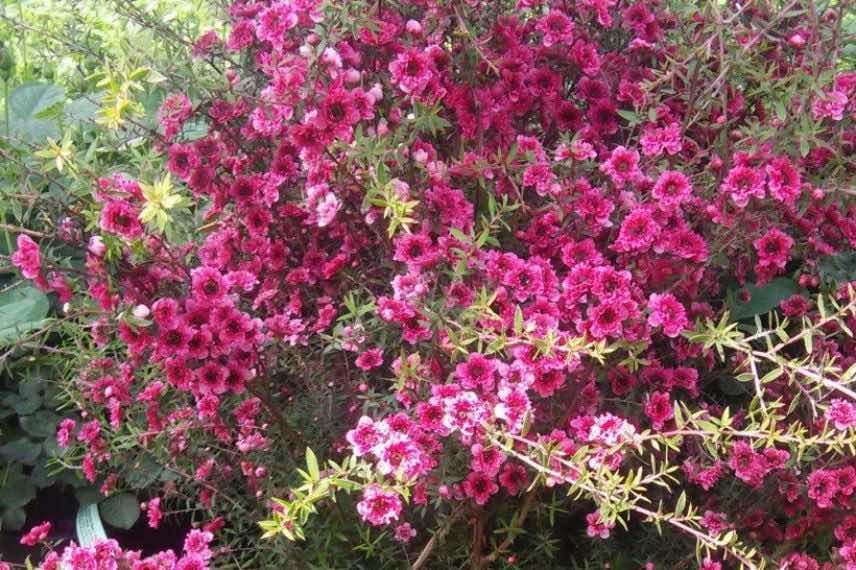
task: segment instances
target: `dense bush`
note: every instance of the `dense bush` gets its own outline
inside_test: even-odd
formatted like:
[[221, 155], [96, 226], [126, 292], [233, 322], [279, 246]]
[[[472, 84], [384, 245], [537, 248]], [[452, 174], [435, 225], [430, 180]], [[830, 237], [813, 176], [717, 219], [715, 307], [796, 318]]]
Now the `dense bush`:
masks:
[[[130, 567], [232, 568], [567, 568], [856, 568], [856, 461], [856, 340], [856, 204], [853, 200], [856, 74], [852, 69], [852, 21], [846, 2], [561, 2], [323, 2], [297, 1], [231, 3], [226, 33], [207, 31], [192, 41], [134, 8], [132, 14], [196, 61], [160, 70], [145, 66], [109, 67], [102, 75], [98, 136], [134, 159], [88, 161], [89, 152], [54, 145], [28, 158], [64, 167], [74, 199], [46, 213], [37, 234], [21, 232], [10, 260], [38, 289], [58, 296], [71, 331], [66, 361], [76, 374], [61, 385], [80, 417], [59, 423], [61, 463], [75, 467], [105, 495], [136, 492], [153, 527], [171, 512], [190, 512], [196, 527], [183, 554], [137, 564], [116, 545], [51, 554], [44, 567], [76, 566], [73, 558], [125, 556]], [[139, 94], [162, 79], [174, 87], [159, 107], [157, 126], [147, 126]], [[26, 537], [35, 544], [48, 537], [43, 526]]]

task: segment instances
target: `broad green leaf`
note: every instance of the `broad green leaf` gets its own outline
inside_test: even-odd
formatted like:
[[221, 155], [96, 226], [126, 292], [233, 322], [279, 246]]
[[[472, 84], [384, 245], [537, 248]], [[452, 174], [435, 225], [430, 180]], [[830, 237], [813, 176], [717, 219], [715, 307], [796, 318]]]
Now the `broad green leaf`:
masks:
[[27, 476], [20, 473], [12, 473], [8, 478], [0, 490], [0, 507], [7, 509], [13, 509], [25, 506], [28, 503], [36, 496], [36, 488]]
[[10, 93], [8, 102], [10, 130], [15, 137], [30, 143], [40, 143], [48, 137], [58, 139], [60, 135], [58, 123], [54, 118], [44, 118], [39, 115], [56, 104], [63, 102], [65, 98], [65, 92], [62, 87], [50, 84], [30, 82], [16, 88]]
[[30, 465], [34, 464], [36, 460], [41, 453], [42, 449], [42, 445], [25, 437], [14, 440], [0, 447], [0, 456], [5, 457], [12, 460], [26, 465]]
[[46, 438], [54, 436], [56, 432], [56, 427], [61, 417], [51, 411], [45, 410], [39, 410], [33, 414], [19, 417], [21, 427], [30, 435], [36, 438]]
[[750, 318], [760, 314], [764, 314], [776, 308], [782, 300], [800, 292], [799, 287], [792, 279], [784, 278], [776, 278], [760, 288], [750, 284], [746, 287], [751, 296], [748, 302], [738, 303], [731, 309], [731, 319], [735, 321]]
[[15, 342], [26, 332], [39, 327], [48, 313], [49, 307], [49, 302], [46, 295], [34, 287], [19, 287], [0, 293], [0, 344]]
[[20, 530], [24, 527], [26, 520], [26, 514], [24, 510], [20, 508], [10, 508], [3, 511], [0, 527], [4, 530], [11, 531], [16, 531]]
[[140, 455], [133, 463], [125, 478], [132, 489], [142, 489], [147, 487], [156, 481], [163, 470], [163, 467], [157, 463], [147, 455]]
[[135, 496], [128, 493], [122, 493], [108, 498], [99, 505], [101, 516], [106, 523], [114, 527], [127, 530], [134, 526], [140, 515], [140, 508], [139, 503]]
[[821, 278], [825, 281], [830, 281], [836, 284], [844, 283], [856, 280], [856, 251], [850, 250], [822, 258], [818, 266]]

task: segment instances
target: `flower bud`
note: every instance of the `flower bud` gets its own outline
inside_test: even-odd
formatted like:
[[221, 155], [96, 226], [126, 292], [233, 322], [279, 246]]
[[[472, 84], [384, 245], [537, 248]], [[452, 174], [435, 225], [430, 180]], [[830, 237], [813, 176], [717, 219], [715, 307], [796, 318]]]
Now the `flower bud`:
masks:
[[407, 32], [413, 35], [421, 35], [422, 31], [422, 26], [417, 20], [409, 19], [406, 24], [406, 28]]
[[350, 68], [345, 73], [344, 77], [346, 82], [350, 84], [355, 84], [359, 82], [361, 78], [360, 72], [356, 69]]
[[106, 247], [102, 240], [100, 236], [92, 236], [88, 243], [88, 251], [97, 257], [102, 257], [106, 251]]
[[147, 306], [143, 304], [138, 304], [140, 305], [135, 306], [132, 312], [134, 316], [140, 319], [144, 319], [149, 316], [150, 310]]

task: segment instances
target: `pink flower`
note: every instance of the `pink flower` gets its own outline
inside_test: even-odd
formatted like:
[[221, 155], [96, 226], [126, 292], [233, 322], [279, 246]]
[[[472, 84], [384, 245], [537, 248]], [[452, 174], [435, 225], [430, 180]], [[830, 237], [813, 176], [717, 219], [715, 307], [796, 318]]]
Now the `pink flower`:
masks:
[[510, 495], [518, 495], [528, 484], [528, 476], [524, 467], [518, 464], [506, 463], [499, 475], [499, 481], [506, 492]]
[[217, 269], [207, 266], [202, 266], [196, 268], [191, 271], [191, 286], [195, 301], [206, 305], [212, 305], [217, 303], [222, 300], [226, 292], [225, 286], [222, 275]]
[[378, 485], [374, 484], [370, 484], [364, 488], [361, 501], [357, 505], [357, 510], [363, 520], [374, 526], [381, 526], [386, 525], [399, 518], [402, 508], [401, 499], [397, 493], [390, 491], [386, 491]]
[[542, 42], [544, 46], [549, 48], [557, 44], [563, 43], [570, 47], [573, 43], [574, 22], [561, 10], [552, 9], [550, 13], [540, 19], [535, 28], [544, 35]]
[[76, 427], [76, 423], [73, 419], [65, 418], [60, 423], [57, 430], [57, 443], [60, 448], [64, 449], [68, 447], [70, 443], [72, 433]]
[[811, 473], [808, 479], [808, 496], [813, 499], [819, 508], [828, 508], [832, 506], [832, 502], [840, 490], [838, 484], [836, 473], [832, 470], [824, 469], [820, 469]]
[[760, 170], [746, 166], [736, 166], [730, 170], [720, 187], [721, 191], [729, 195], [735, 204], [740, 208], [744, 208], [748, 205], [750, 198], [755, 197], [759, 199], [763, 199], [765, 195], [765, 179], [764, 172]]
[[433, 243], [430, 237], [424, 234], [409, 234], [405, 233], [395, 240], [395, 253], [393, 259], [404, 263], [412, 270], [420, 270], [427, 267], [433, 266], [439, 259], [439, 251]]
[[150, 500], [146, 505], [147, 521], [150, 528], [157, 529], [162, 518], [162, 513], [160, 509], [160, 498], [157, 497]]
[[481, 472], [491, 477], [496, 476], [505, 460], [505, 456], [497, 447], [490, 447], [486, 448], [480, 444], [474, 444], [471, 448], [472, 459], [471, 464], [471, 470]]
[[789, 257], [789, 253], [791, 248], [795, 242], [791, 237], [777, 229], [772, 229], [762, 237], [752, 242], [758, 254], [758, 261], [756, 269], [759, 274], [759, 278], [763, 277], [765, 281], [770, 275], [774, 275], [784, 269]]
[[795, 294], [782, 300], [779, 305], [784, 315], [790, 317], [798, 317], [806, 314], [810, 307], [808, 300], [800, 294]]
[[135, 239], [139, 237], [143, 234], [143, 227], [139, 219], [139, 210], [134, 206], [123, 200], [112, 200], [106, 203], [102, 210], [100, 220], [100, 228], [104, 231], [122, 236], [127, 239]]
[[214, 394], [218, 395], [227, 392], [229, 388], [227, 381], [228, 373], [228, 369], [214, 362], [209, 362], [195, 371], [195, 376], [197, 383], [198, 389], [201, 394]]
[[364, 352], [359, 355], [356, 360], [356, 365], [362, 370], [367, 371], [378, 367], [383, 364], [383, 349], [371, 349]]
[[392, 80], [405, 94], [420, 96], [433, 78], [433, 65], [431, 59], [419, 49], [411, 48], [400, 53], [397, 58], [389, 64], [389, 70], [392, 75]]
[[703, 515], [700, 521], [701, 525], [714, 535], [719, 535], [731, 528], [732, 525], [728, 523], [728, 518], [725, 513], [706, 510]]
[[599, 511], [595, 511], [586, 515], [587, 529], [587, 535], [590, 537], [598, 537], [602, 539], [607, 539], [610, 535], [610, 530], [616, 525], [613, 523], [607, 524], [603, 522]]
[[319, 200], [316, 206], [317, 223], [319, 227], [326, 227], [332, 222], [342, 205], [341, 201], [331, 192], [325, 194], [323, 198]]
[[403, 544], [409, 543], [417, 534], [417, 531], [408, 523], [406, 522], [399, 525], [395, 528], [395, 540]]
[[651, 394], [645, 403], [644, 410], [646, 416], [650, 419], [655, 430], [661, 430], [666, 422], [670, 421], [674, 416], [673, 408], [668, 392], [655, 391]]
[[660, 234], [661, 228], [653, 217], [650, 209], [644, 206], [640, 206], [631, 211], [624, 219], [620, 228], [618, 239], [614, 242], [613, 247], [617, 252], [635, 251], [643, 252], [648, 250]]
[[648, 324], [653, 327], [662, 326], [665, 335], [673, 338], [679, 336], [683, 330], [688, 326], [688, 320], [686, 311], [682, 304], [671, 293], [659, 294], [654, 293], [650, 295], [648, 305], [651, 312], [648, 317]]
[[666, 152], [670, 155], [674, 155], [681, 151], [683, 147], [681, 128], [678, 123], [670, 123], [668, 126], [660, 128], [650, 125], [646, 126], [643, 130], [640, 140], [642, 151], [645, 156], [656, 156]]
[[830, 118], [835, 121], [839, 121], [843, 119], [848, 100], [847, 94], [841, 91], [833, 90], [820, 97], [816, 98], [812, 108], [812, 112], [814, 119], [819, 120], [826, 118]]
[[524, 171], [523, 180], [523, 184], [528, 187], [535, 187], [536, 193], [540, 196], [544, 196], [557, 193], [560, 188], [552, 171], [549, 164], [545, 162], [541, 162], [530, 166]]
[[629, 150], [623, 146], [617, 146], [612, 152], [610, 158], [599, 167], [601, 171], [610, 176], [614, 184], [619, 187], [623, 187], [626, 183], [631, 183], [643, 176], [638, 166], [639, 160], [639, 155], [637, 151], [633, 150]]
[[461, 484], [465, 494], [474, 500], [476, 504], [483, 505], [487, 503], [491, 496], [497, 493], [499, 489], [498, 485], [494, 481], [492, 477], [482, 472], [478, 472], [472, 471]]
[[256, 34], [259, 39], [263, 41], [269, 41], [276, 48], [281, 48], [285, 42], [285, 36], [288, 31], [298, 25], [298, 16], [293, 6], [292, 2], [276, 2], [268, 8], [264, 9], [259, 16], [256, 28]]
[[588, 309], [589, 325], [589, 331], [594, 339], [601, 339], [608, 336], [617, 337], [621, 335], [623, 321], [627, 318], [628, 314], [626, 309], [622, 303], [611, 301]]
[[17, 249], [11, 256], [12, 264], [17, 267], [25, 278], [30, 279], [38, 279], [41, 268], [41, 262], [40, 249], [37, 243], [32, 240], [27, 234], [19, 234], [17, 238]]
[[682, 173], [675, 171], [664, 171], [657, 180], [652, 191], [652, 195], [659, 203], [668, 208], [678, 205], [687, 200], [692, 196], [692, 188], [688, 178]]
[[470, 353], [468, 360], [457, 365], [455, 372], [456, 377], [464, 388], [471, 389], [481, 385], [485, 390], [490, 390], [494, 384], [494, 374], [496, 370], [496, 362], [479, 353]]
[[837, 430], [843, 431], [856, 426], [856, 403], [839, 398], [831, 399], [825, 414], [827, 421], [832, 423]]
[[179, 324], [178, 315], [179, 308], [177, 300], [170, 298], [161, 298], [154, 302], [152, 306], [151, 311], [154, 320], [161, 329], [170, 329], [175, 327]]
[[357, 427], [349, 431], [346, 435], [346, 439], [350, 443], [355, 455], [359, 457], [379, 448], [379, 444], [383, 442], [389, 432], [389, 428], [385, 422], [377, 422], [366, 416], [362, 416], [358, 422]]
[[800, 172], [791, 162], [786, 156], [780, 156], [772, 159], [765, 168], [768, 180], [767, 184], [771, 195], [775, 199], [788, 205], [792, 205], [800, 195], [802, 182]]
[[47, 539], [52, 527], [51, 522], [42, 522], [42, 523], [31, 528], [20, 540], [20, 544], [29, 546], [33, 546]]

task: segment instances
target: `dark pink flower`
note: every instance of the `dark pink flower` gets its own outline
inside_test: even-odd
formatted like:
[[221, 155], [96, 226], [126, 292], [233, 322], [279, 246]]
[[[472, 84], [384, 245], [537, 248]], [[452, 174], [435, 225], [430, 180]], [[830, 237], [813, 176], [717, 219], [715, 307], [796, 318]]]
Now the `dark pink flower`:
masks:
[[487, 503], [491, 496], [497, 493], [499, 488], [492, 476], [490, 476], [482, 472], [472, 471], [461, 484], [465, 494], [469, 497], [473, 499], [476, 504], [483, 505]]
[[357, 510], [363, 520], [374, 526], [384, 526], [399, 518], [402, 508], [401, 500], [398, 494], [392, 491], [387, 491], [378, 485], [374, 484], [370, 484], [364, 488], [361, 501], [357, 505]]
[[127, 239], [135, 239], [141, 237], [143, 233], [143, 227], [139, 219], [139, 210], [128, 202], [123, 200], [112, 200], [107, 202], [102, 210], [100, 220], [100, 228], [104, 231], [119, 235]]
[[25, 234], [19, 234], [17, 238], [17, 249], [11, 256], [12, 264], [17, 267], [25, 278], [30, 279], [36, 279], [40, 276], [41, 264], [40, 248], [37, 243]]
[[648, 317], [648, 324], [653, 327], [662, 326], [664, 334], [670, 337], [677, 337], [688, 326], [688, 320], [685, 309], [681, 303], [670, 293], [660, 294], [653, 293], [649, 298], [648, 306], [651, 311]]
[[52, 526], [51, 522], [42, 522], [42, 523], [31, 528], [20, 540], [20, 544], [30, 546], [34, 546], [39, 543], [46, 540], [51, 530]]
[[378, 367], [383, 364], [383, 349], [374, 348], [376, 349], [371, 349], [364, 352], [359, 355], [356, 360], [356, 365], [362, 370], [367, 371]]
[[765, 177], [763, 171], [747, 166], [736, 166], [729, 171], [721, 186], [721, 190], [730, 196], [734, 203], [740, 208], [745, 208], [752, 197], [763, 199], [765, 195]]
[[610, 176], [614, 184], [620, 188], [639, 179], [643, 175], [638, 165], [639, 163], [639, 155], [637, 151], [628, 149], [623, 146], [617, 146], [613, 150], [609, 159], [600, 165], [600, 170]]
[[645, 414], [650, 419], [655, 430], [661, 430], [666, 422], [670, 421], [674, 416], [673, 406], [668, 393], [657, 391], [652, 393], [646, 401], [644, 407]]
[[542, 42], [545, 47], [551, 47], [554, 45], [562, 43], [570, 47], [573, 43], [573, 39], [574, 23], [563, 11], [554, 9], [540, 19], [535, 27], [543, 36]]
[[830, 401], [825, 414], [827, 421], [831, 422], [837, 430], [843, 431], [856, 426], [856, 404], [850, 401], [839, 398], [835, 398]]
[[657, 180], [652, 191], [652, 196], [656, 199], [658, 203], [668, 208], [678, 205], [687, 200], [692, 196], [692, 188], [688, 178], [682, 173], [675, 171], [664, 171]]
[[419, 49], [411, 48], [401, 52], [389, 65], [389, 70], [392, 75], [392, 80], [400, 90], [407, 94], [416, 96], [421, 95], [433, 78], [433, 64], [431, 59]]

